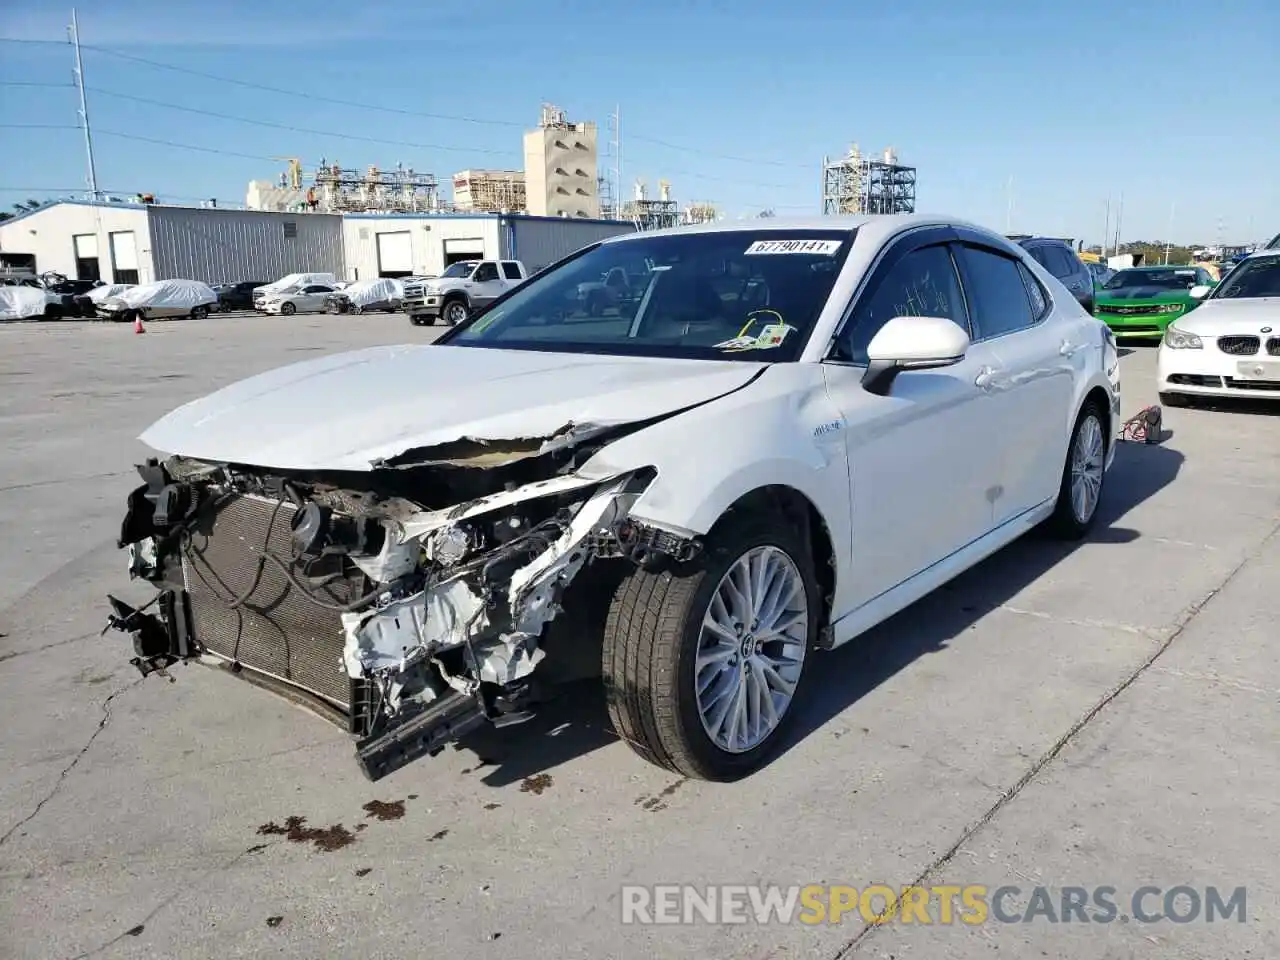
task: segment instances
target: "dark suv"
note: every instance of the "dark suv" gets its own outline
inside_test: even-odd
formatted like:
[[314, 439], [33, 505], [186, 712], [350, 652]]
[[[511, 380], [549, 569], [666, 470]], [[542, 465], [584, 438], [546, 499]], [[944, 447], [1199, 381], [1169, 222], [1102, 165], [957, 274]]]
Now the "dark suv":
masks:
[[1088, 267], [1077, 255], [1069, 242], [1061, 239], [1018, 235], [1009, 237], [1026, 249], [1031, 256], [1063, 284], [1085, 310], [1092, 314], [1094, 306], [1094, 282], [1093, 275]]

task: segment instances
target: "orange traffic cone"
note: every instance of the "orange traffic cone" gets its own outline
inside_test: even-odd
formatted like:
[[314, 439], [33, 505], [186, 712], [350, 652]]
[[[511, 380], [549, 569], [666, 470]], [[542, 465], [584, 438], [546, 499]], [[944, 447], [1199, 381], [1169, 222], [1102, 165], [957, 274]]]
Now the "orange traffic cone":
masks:
[[136, 334], [143, 334], [146, 332], [140, 315], [135, 315], [134, 332]]

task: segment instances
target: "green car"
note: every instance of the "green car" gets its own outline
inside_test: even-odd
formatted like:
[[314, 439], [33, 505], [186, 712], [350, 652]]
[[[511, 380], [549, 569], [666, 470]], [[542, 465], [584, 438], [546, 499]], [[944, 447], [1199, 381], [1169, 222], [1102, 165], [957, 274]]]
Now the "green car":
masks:
[[1161, 338], [1170, 322], [1199, 305], [1199, 300], [1191, 296], [1191, 289], [1198, 286], [1213, 287], [1218, 283], [1206, 269], [1195, 266], [1180, 267], [1167, 265], [1135, 267], [1119, 270], [1096, 290], [1094, 312], [1118, 337]]

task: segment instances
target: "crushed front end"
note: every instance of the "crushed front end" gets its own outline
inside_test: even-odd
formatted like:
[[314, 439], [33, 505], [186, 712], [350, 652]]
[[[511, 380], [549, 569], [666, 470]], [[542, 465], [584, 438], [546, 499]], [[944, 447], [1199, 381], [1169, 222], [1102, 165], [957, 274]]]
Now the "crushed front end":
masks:
[[303, 702], [343, 723], [356, 738], [359, 766], [374, 780], [488, 722], [501, 725], [530, 717], [535, 671], [548, 654], [541, 641], [571, 582], [589, 563], [628, 557], [639, 562], [659, 554], [690, 556], [699, 546], [638, 525], [627, 515], [654, 475], [644, 470], [598, 481], [566, 471], [531, 470], [520, 457], [495, 467], [484, 450], [465, 462], [388, 465], [362, 475], [275, 471], [175, 457], [139, 466], [143, 483], [130, 495], [118, 545], [128, 549], [130, 576], [151, 582], [159, 593], [140, 609], [112, 597], [109, 625], [132, 635], [135, 665], [144, 676], [185, 660], [207, 658]]

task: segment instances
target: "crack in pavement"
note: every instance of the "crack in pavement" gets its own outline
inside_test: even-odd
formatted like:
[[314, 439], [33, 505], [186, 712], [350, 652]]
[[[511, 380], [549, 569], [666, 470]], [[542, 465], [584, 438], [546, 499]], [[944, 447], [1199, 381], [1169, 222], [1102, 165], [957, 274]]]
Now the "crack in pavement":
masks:
[[34, 488], [57, 484], [81, 482], [127, 476], [133, 471], [113, 471], [85, 476], [63, 477], [21, 483], [4, 486], [0, 486], [0, 493]]
[[57, 647], [101, 636], [100, 630], [91, 632], [65, 639], [56, 641], [33, 649], [14, 651], [0, 655], [0, 664], [19, 657], [44, 652]]
[[28, 815], [17, 822], [0, 838], [0, 846], [6, 843], [23, 827], [32, 822], [61, 789], [67, 777], [84, 757], [97, 738], [106, 728], [111, 719], [111, 703], [116, 698], [141, 683], [145, 678], [139, 677], [126, 686], [112, 693], [101, 703], [102, 717], [89, 739], [67, 766], [60, 773], [53, 787]]
[[[1217, 597], [1249, 563], [1257, 559], [1273, 538], [1280, 534], [1279, 523], [1227, 575], [1222, 582], [1199, 600], [1189, 605], [1177, 619], [1169, 633], [1149, 656], [1134, 670], [1100, 699], [1078, 720], [1010, 787], [995, 802], [976, 822], [966, 829], [955, 843], [925, 868], [910, 885], [915, 888], [923, 888], [941, 868], [945, 866], [1011, 802], [1108, 706], [1138, 680], [1172, 645], [1207, 605]], [[863, 924], [862, 928], [832, 955], [832, 960], [847, 960], [875, 930], [892, 917], [897, 904], [890, 904], [879, 917]]]
[[91, 950], [77, 954], [71, 960], [85, 960], [103, 953], [124, 939], [139, 936], [153, 919], [185, 893], [189, 893], [215, 874], [229, 870], [247, 856], [255, 854], [285, 841], [280, 840], [263, 844], [259, 844], [242, 851], [224, 864], [210, 869], [203, 874], [198, 882], [182, 886], [160, 902], [138, 923], [125, 931]]

